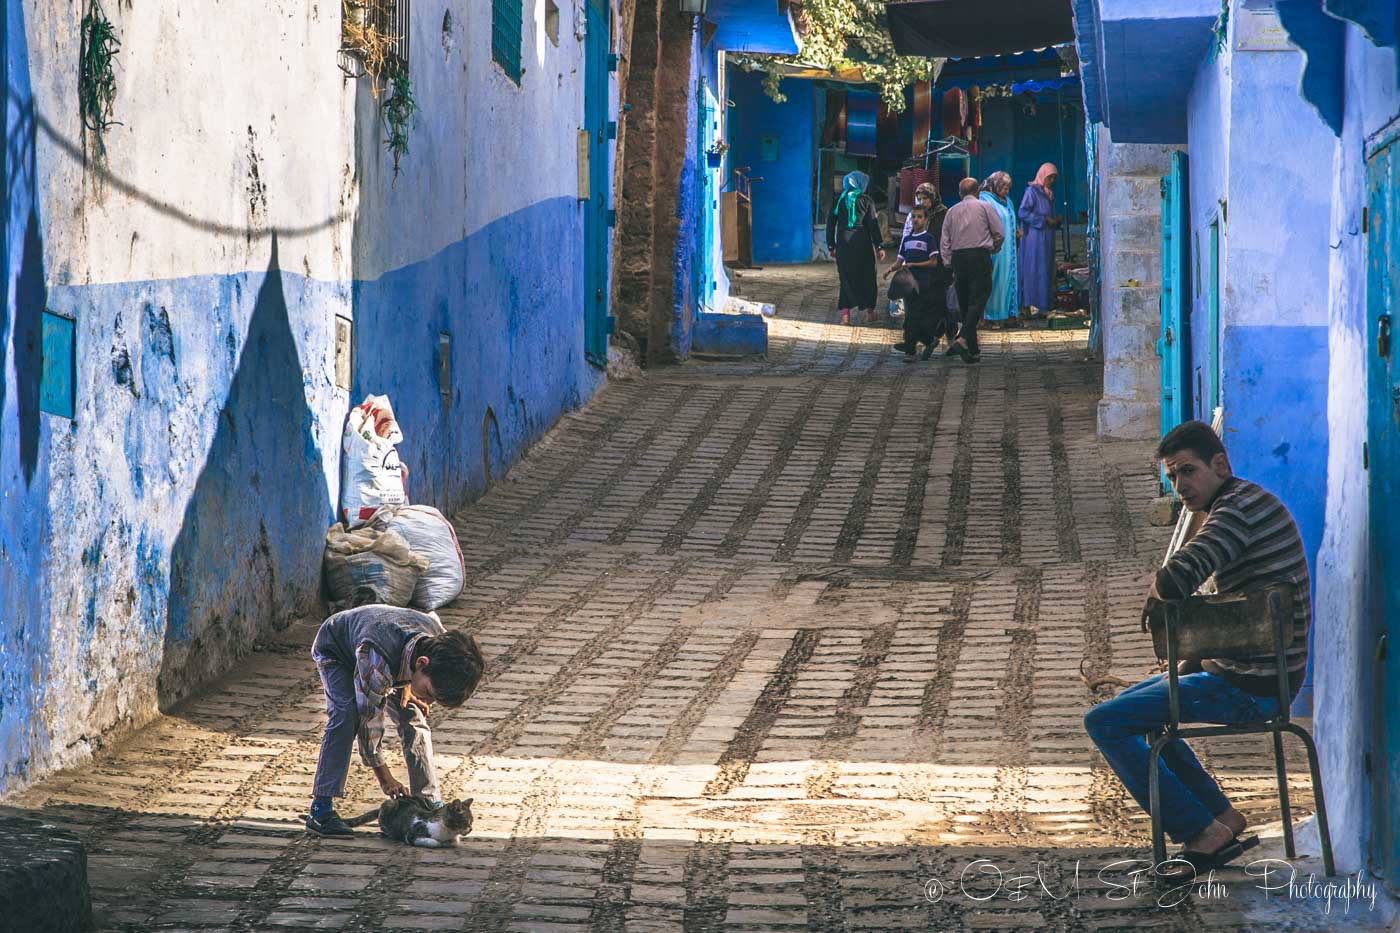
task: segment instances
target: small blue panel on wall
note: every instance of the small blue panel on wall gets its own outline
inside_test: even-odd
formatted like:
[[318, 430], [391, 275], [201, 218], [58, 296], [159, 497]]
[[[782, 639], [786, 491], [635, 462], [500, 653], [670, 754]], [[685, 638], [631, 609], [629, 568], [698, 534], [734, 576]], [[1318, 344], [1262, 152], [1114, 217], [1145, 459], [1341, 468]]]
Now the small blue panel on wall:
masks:
[[40, 411], [71, 419], [74, 417], [74, 397], [76, 341], [74, 320], [45, 311], [42, 315], [41, 351], [42, 371], [40, 390]]
[[780, 138], [776, 135], [765, 135], [760, 137], [760, 161], [767, 162], [778, 162]]

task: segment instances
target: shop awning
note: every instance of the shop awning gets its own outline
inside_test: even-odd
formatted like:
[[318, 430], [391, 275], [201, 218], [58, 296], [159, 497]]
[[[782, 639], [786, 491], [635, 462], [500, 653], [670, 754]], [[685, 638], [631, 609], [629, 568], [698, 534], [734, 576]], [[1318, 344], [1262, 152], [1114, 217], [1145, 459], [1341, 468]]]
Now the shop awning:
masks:
[[886, 4], [885, 8], [895, 49], [899, 54], [932, 57], [964, 57], [998, 55], [1045, 47], [1074, 40], [1074, 31], [1070, 0], [905, 0]]
[[939, 90], [945, 90], [956, 87], [967, 88], [975, 86], [1000, 85], [1033, 80], [1051, 80], [1060, 76], [1063, 62], [1055, 50], [1049, 48], [1006, 55], [951, 59], [946, 62], [938, 79]]

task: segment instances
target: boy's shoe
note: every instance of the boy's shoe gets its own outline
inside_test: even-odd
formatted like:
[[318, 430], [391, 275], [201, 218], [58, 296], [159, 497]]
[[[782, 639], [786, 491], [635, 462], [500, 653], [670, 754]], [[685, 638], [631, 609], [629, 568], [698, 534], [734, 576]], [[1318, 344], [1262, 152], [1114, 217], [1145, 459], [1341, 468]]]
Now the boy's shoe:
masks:
[[333, 810], [319, 818], [313, 815], [308, 814], [305, 824], [307, 830], [320, 836], [344, 836], [353, 835], [353, 831], [334, 810]]
[[849, 326], [850, 322], [850, 309], [841, 309], [840, 311], [842, 324]]

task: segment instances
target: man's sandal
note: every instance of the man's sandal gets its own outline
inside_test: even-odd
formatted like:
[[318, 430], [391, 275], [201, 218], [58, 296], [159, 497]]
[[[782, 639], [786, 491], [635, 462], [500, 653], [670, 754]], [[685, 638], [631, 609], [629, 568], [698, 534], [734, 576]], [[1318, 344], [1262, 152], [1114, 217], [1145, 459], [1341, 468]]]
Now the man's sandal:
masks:
[[1192, 881], [1236, 859], [1246, 851], [1259, 845], [1259, 836], [1249, 836], [1244, 838], [1235, 837], [1219, 850], [1209, 853], [1183, 849], [1161, 865], [1157, 866], [1156, 873], [1158, 878], [1167, 881]]

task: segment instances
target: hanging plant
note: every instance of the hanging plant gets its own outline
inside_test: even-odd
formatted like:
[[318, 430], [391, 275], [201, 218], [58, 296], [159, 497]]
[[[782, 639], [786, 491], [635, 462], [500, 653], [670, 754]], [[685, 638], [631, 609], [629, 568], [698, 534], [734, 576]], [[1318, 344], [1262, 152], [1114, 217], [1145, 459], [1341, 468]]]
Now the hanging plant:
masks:
[[[396, 8], [390, 0], [343, 0], [341, 28], [341, 68], [351, 77], [357, 78], [368, 73], [379, 80], [392, 73], [397, 64], [397, 51], [400, 37], [389, 32], [385, 26], [393, 22]], [[372, 94], [378, 95], [378, 80], [371, 85]]]
[[408, 153], [408, 134], [415, 123], [418, 106], [414, 97], [410, 80], [406, 71], [397, 69], [391, 81], [392, 96], [385, 100], [382, 107], [388, 130], [385, 145], [392, 154], [394, 161], [394, 179], [398, 179], [400, 158]]
[[915, 81], [936, 79], [941, 67], [941, 59], [896, 54], [888, 28], [883, 0], [804, 0], [797, 18], [802, 40], [801, 51], [797, 56], [738, 54], [731, 59], [742, 68], [765, 71], [763, 89], [773, 101], [781, 104], [786, 99], [780, 89], [783, 66], [822, 69], [835, 73], [858, 68], [864, 81], [877, 87], [887, 107], [895, 113], [904, 110], [904, 88]]
[[1224, 49], [1227, 43], [1230, 14], [1230, 0], [1222, 0], [1222, 8], [1212, 30], [1212, 40], [1205, 59], [1209, 62], [1213, 62]]
[[92, 132], [96, 138], [99, 159], [105, 152], [102, 134], [108, 126], [121, 124], [111, 118], [115, 93], [115, 79], [112, 64], [121, 46], [113, 26], [106, 17], [98, 0], [91, 0], [80, 25], [81, 41], [79, 78], [78, 83], [79, 107], [84, 133]]

